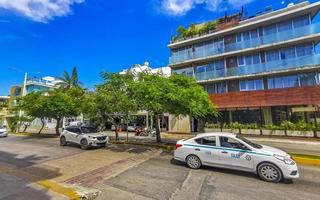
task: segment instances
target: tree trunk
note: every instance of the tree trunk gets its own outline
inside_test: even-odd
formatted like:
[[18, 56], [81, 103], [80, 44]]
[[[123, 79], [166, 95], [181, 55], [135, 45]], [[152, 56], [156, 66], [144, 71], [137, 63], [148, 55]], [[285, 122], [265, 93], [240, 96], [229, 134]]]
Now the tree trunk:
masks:
[[115, 123], [115, 131], [116, 141], [120, 141], [119, 140], [118, 128], [119, 128], [117, 123]]
[[26, 131], [29, 126], [30, 125], [25, 124], [24, 127], [23, 133], [27, 132]]
[[44, 119], [42, 117], [41, 119], [42, 125], [38, 133], [38, 134], [42, 134], [41, 133], [45, 125]]
[[158, 114], [155, 114], [155, 119], [156, 125], [155, 123], [156, 127], [156, 141], [159, 143], [161, 143], [161, 139], [160, 124], [160, 119]]
[[60, 127], [61, 118], [57, 118], [56, 121], [57, 119], [57, 123], [55, 128], [56, 132], [56, 135], [60, 135], [59, 127]]

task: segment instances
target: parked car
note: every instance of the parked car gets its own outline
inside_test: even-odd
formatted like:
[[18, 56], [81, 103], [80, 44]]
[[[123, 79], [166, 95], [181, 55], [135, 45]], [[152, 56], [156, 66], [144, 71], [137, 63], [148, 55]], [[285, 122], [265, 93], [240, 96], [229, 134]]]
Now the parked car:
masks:
[[[126, 131], [127, 127], [125, 124], [120, 124], [119, 129], [120, 127], [122, 131]], [[111, 131], [115, 131], [115, 125], [112, 125], [111, 127]]]
[[7, 137], [8, 135], [6, 126], [2, 125], [0, 125], [0, 137]]
[[129, 123], [128, 126], [128, 131], [131, 132], [135, 132], [137, 128], [141, 127], [136, 123]]
[[196, 169], [200, 168], [203, 165], [222, 168], [227, 168], [237, 170], [252, 172], [258, 174], [261, 179], [268, 182], [278, 182], [284, 179], [295, 179], [299, 177], [298, 169], [294, 160], [285, 151], [271, 147], [254, 143], [238, 135], [230, 133], [208, 133], [204, 134], [199, 134], [191, 139], [181, 140], [177, 142], [174, 154], [174, 159], [184, 162], [191, 168]]
[[91, 147], [103, 147], [108, 143], [109, 137], [97, 131], [95, 128], [86, 126], [70, 126], [66, 128], [65, 128], [60, 137], [60, 145], [65, 147], [68, 143], [72, 143], [80, 145], [82, 149], [87, 149]]

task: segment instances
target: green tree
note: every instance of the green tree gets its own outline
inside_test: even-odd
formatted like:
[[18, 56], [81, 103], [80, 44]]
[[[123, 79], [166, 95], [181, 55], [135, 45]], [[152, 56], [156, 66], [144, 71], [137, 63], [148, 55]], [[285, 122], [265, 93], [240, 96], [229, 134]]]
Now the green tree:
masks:
[[79, 81], [77, 69], [76, 67], [73, 67], [71, 75], [69, 75], [69, 73], [65, 71], [63, 75], [64, 76], [59, 79], [63, 82], [57, 84], [57, 85], [63, 87], [61, 88], [68, 89], [74, 87], [79, 87], [83, 84]]
[[209, 115], [213, 115], [217, 114], [216, 110], [209, 98], [208, 94], [204, 91], [202, 87], [198, 85], [194, 79], [181, 75], [173, 75], [169, 78], [165, 78], [157, 74], [150, 74], [142, 73], [139, 77], [133, 84], [132, 89], [133, 93], [133, 97], [137, 103], [138, 109], [147, 111], [154, 119], [156, 123], [156, 130], [157, 142], [161, 142], [160, 127], [160, 120], [159, 116], [165, 113], [168, 113], [176, 115], [187, 115], [198, 118], [203, 118]]
[[54, 91], [50, 91], [48, 95], [44, 96], [44, 100], [45, 112], [47, 118], [51, 118], [56, 120], [57, 121], [56, 128], [56, 134], [59, 135], [60, 133], [59, 129], [63, 118], [66, 117], [73, 117], [77, 116], [81, 114], [81, 99], [83, 95], [84, 91], [80, 88], [71, 88], [66, 91], [61, 89], [55, 89]]
[[59, 129], [61, 124], [61, 120], [65, 117], [71, 117], [78, 116], [81, 112], [81, 100], [84, 92], [81, 88], [75, 87], [67, 90], [61, 89], [57, 89], [43, 93], [39, 92], [29, 94], [26, 96], [21, 98], [19, 108], [25, 112], [27, 116], [30, 116], [36, 118], [40, 118], [42, 122], [42, 127], [39, 132], [40, 134], [44, 126], [44, 118], [49, 118], [57, 120], [56, 129], [56, 134], [60, 134]]
[[40, 119], [42, 124], [40, 129], [38, 133], [40, 134], [42, 131], [45, 125], [45, 121], [44, 121], [47, 116], [46, 115], [45, 98], [44, 94], [41, 92], [34, 92], [22, 97], [19, 101], [18, 108], [19, 110], [23, 110], [24, 114], [25, 115], [30, 117], [31, 118], [38, 118]]
[[132, 76], [128, 74], [124, 75], [106, 73], [102, 73], [102, 75], [104, 82], [96, 87], [96, 92], [90, 93], [86, 95], [85, 101], [84, 105], [86, 105], [83, 109], [84, 114], [88, 117], [93, 121], [104, 124], [107, 122], [110, 122], [115, 125], [115, 130], [116, 140], [119, 140], [118, 129], [120, 122], [120, 118], [124, 116], [127, 117], [129, 113], [137, 111], [137, 107], [134, 99], [132, 99], [132, 90], [130, 89], [134, 80]]
[[181, 25], [182, 26], [179, 26], [177, 30], [177, 34], [178, 38], [185, 37], [185, 35], [186, 31], [187, 31], [185, 27]]

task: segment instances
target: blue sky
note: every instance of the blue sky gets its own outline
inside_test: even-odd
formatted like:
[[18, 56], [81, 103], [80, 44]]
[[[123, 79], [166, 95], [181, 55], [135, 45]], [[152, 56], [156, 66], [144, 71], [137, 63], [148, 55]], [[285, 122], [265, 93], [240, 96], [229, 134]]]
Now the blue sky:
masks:
[[252, 15], [270, 5], [277, 9], [285, 6], [291, 1], [275, 0], [139, 0], [22, 0], [17, 1], [5, 0], [0, 0], [0, 95], [7, 95], [11, 84], [22, 84], [24, 71], [36, 76], [61, 76], [64, 71], [71, 71], [72, 66], [77, 66], [81, 81], [89, 88], [102, 81], [98, 74], [102, 71], [116, 72], [129, 67], [133, 64], [149, 61], [152, 67], [164, 66], [168, 65], [169, 51], [167, 44], [179, 25], [185, 25], [211, 20], [217, 17], [223, 16], [226, 10], [230, 14], [240, 10], [243, 4], [248, 15]]

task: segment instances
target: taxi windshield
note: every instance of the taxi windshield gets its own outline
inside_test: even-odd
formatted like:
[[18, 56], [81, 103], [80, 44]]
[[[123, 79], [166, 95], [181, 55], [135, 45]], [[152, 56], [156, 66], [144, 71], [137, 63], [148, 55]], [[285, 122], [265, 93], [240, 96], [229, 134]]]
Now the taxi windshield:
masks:
[[247, 139], [241, 136], [237, 135], [237, 138], [243, 141], [252, 147], [256, 148], [257, 149], [262, 149], [263, 147], [262, 146]]

